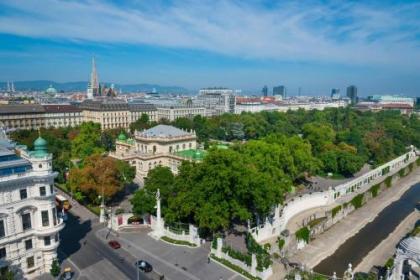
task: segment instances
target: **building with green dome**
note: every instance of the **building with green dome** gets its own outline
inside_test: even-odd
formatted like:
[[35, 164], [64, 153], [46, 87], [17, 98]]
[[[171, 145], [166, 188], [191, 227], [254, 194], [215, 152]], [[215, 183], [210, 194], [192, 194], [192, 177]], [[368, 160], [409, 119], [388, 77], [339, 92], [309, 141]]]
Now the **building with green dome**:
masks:
[[122, 160], [129, 162], [132, 166], [136, 167], [136, 178], [142, 182], [149, 171], [157, 166], [165, 166], [170, 168], [172, 172], [176, 174], [178, 172], [178, 168], [184, 160], [193, 161], [202, 161], [206, 154], [206, 151], [198, 149], [196, 139], [196, 135], [194, 131], [187, 131], [172, 126], [164, 125], [158, 125], [149, 129], [141, 131], [136, 131], [133, 138], [128, 138], [123, 131], [117, 136], [116, 143], [116, 148], [115, 152], [110, 153], [110, 156]]
[[45, 90], [45, 94], [53, 96], [57, 94], [57, 90], [51, 85]]
[[52, 156], [47, 150], [47, 141], [39, 136], [34, 142], [34, 148], [31, 152], [24, 145], [18, 145], [7, 139], [7, 135], [3, 133], [0, 138], [0, 184], [3, 199], [0, 208], [0, 233], [3, 266], [7, 265], [15, 274], [18, 279], [32, 279], [36, 276], [50, 272], [53, 260], [57, 258], [57, 248], [60, 242], [59, 231], [63, 229], [65, 225], [64, 221], [58, 215], [55, 202], [54, 180], [58, 174], [52, 170]]

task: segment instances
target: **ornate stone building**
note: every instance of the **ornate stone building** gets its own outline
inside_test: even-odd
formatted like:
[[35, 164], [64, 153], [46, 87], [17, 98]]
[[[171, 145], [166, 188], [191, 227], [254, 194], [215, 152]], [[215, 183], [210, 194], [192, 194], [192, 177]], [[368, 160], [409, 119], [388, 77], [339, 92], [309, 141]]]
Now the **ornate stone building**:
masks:
[[178, 168], [183, 160], [202, 160], [205, 152], [197, 149], [196, 135], [194, 131], [185, 131], [172, 126], [164, 125], [158, 125], [145, 131], [136, 131], [133, 138], [127, 138], [124, 134], [120, 134], [116, 142], [116, 151], [110, 154], [112, 157], [129, 162], [131, 165], [136, 167], [136, 177], [143, 182], [149, 171], [159, 165], [169, 167], [174, 173], [178, 173]]
[[25, 278], [31, 279], [44, 273], [49, 273], [52, 262], [57, 256], [56, 250], [59, 244], [59, 237], [58, 233], [64, 226], [63, 220], [57, 217], [55, 202], [55, 194], [53, 184], [57, 173], [52, 171], [52, 155], [47, 152], [47, 142], [40, 137], [34, 142], [35, 151], [30, 151], [22, 146], [17, 146], [5, 137], [5, 133], [1, 130], [0, 142], [0, 268], [8, 267], [15, 272], [17, 279]]

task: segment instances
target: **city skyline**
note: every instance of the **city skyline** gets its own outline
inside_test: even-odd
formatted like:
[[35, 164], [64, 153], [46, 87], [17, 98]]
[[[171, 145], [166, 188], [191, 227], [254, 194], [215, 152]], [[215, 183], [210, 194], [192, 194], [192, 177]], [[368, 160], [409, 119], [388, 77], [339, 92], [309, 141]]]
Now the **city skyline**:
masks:
[[255, 1], [244, 3], [229, 1], [201, 2], [195, 1], [181, 2], [161, 1], [147, 2], [129, 1], [122, 4], [115, 1], [64, 2], [52, 0], [41, 6], [34, 1], [19, 1], [0, 3], [3, 12], [0, 16], [0, 38], [3, 43], [0, 47], [0, 81], [50, 80], [61, 82], [89, 80], [91, 57], [95, 56], [101, 81], [129, 84], [140, 83], [181, 86], [193, 90], [209, 86], [224, 86], [259, 92], [264, 85], [268, 85], [270, 94], [273, 86], [284, 83], [291, 95], [296, 95], [300, 86], [303, 94], [329, 93], [332, 88], [340, 88], [342, 93], [348, 85], [356, 85], [361, 96], [373, 94], [400, 94], [416, 96], [420, 90], [417, 74], [420, 66], [420, 28], [418, 13], [419, 1], [370, 1], [362, 4], [352, 2], [338, 5], [332, 1], [323, 2], [311, 1], [306, 3]]

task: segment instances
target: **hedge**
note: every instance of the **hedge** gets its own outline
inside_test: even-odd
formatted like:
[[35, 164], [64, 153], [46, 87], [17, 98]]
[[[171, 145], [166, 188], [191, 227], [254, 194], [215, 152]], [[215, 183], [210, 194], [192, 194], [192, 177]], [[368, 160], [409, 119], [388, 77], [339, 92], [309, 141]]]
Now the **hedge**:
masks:
[[167, 242], [178, 245], [183, 245], [191, 247], [196, 247], [196, 245], [187, 241], [182, 241], [173, 239], [166, 236], [162, 236], [164, 237], [161, 237], [161, 239]]
[[384, 181], [385, 184], [387, 188], [391, 187], [392, 183], [392, 176], [388, 176]]
[[332, 209], [332, 218], [333, 218], [341, 211], [342, 207], [343, 206], [339, 205], [335, 207]]
[[243, 269], [238, 266], [235, 265], [224, 259], [219, 258], [217, 257], [213, 254], [211, 254], [210, 257], [218, 262], [219, 262], [233, 270], [239, 273], [249, 279], [254, 280], [261, 280], [261, 278], [252, 276], [252, 275]]

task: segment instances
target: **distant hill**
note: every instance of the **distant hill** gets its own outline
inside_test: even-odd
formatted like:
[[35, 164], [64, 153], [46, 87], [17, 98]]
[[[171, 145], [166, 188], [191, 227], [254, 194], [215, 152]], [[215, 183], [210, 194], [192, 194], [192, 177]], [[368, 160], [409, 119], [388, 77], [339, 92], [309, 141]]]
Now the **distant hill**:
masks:
[[[42, 91], [46, 89], [51, 85], [59, 91], [69, 92], [70, 91], [85, 91], [88, 83], [87, 81], [69, 82], [60, 83], [52, 81], [46, 80], [37, 80], [33, 81], [18, 81], [14, 82], [15, 90], [24, 90]], [[190, 90], [182, 87], [174, 86], [164, 86], [152, 84], [114, 84], [117, 89], [121, 88], [123, 92], [150, 92], [154, 90], [159, 93], [190, 93]], [[0, 82], [0, 89], [6, 89], [7, 85], [7, 82]], [[108, 86], [112, 83], [104, 83]]]

